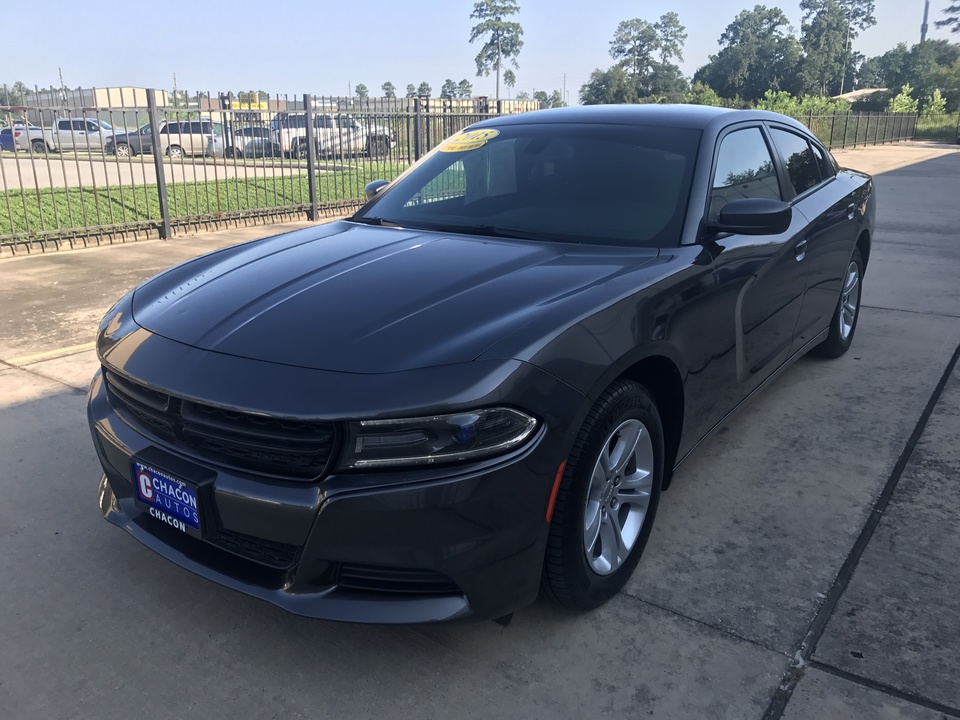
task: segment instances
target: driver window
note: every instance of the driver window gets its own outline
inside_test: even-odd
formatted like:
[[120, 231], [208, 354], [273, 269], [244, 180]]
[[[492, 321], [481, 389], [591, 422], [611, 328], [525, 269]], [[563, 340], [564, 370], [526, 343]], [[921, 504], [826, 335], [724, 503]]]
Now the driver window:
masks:
[[709, 221], [715, 221], [723, 207], [731, 200], [742, 198], [761, 198], [781, 200], [782, 196], [773, 160], [768, 147], [759, 128], [750, 128], [729, 133], [721, 142], [710, 199]]

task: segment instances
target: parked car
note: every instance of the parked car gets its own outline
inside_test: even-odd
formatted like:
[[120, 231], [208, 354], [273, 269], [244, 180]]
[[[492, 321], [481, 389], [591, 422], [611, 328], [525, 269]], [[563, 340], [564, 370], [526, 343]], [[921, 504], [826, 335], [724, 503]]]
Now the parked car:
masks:
[[106, 143], [105, 153], [124, 157], [147, 153], [152, 153], [153, 143], [151, 126], [147, 124], [134, 131], [118, 132]]
[[152, 153], [154, 146], [158, 145], [161, 151], [172, 158], [178, 158], [188, 155], [205, 155], [210, 135], [223, 136], [223, 124], [207, 119], [193, 119], [189, 120], [163, 120], [158, 125], [158, 143], [154, 142], [150, 125], [144, 125], [137, 132], [118, 134], [106, 147], [106, 152], [122, 156]]
[[637, 105], [565, 108], [488, 119], [450, 138], [393, 183], [370, 183], [371, 200], [349, 219], [220, 250], [170, 269], [124, 296], [102, 319], [96, 342], [101, 365], [88, 396], [88, 418], [103, 471], [98, 495], [103, 516], [169, 560], [203, 576], [302, 615], [348, 621], [402, 623], [501, 617], [535, 600], [539, 590], [570, 608], [593, 608], [618, 593], [637, 566], [671, 475], [705, 437], [790, 364], [810, 351], [833, 359], [849, 350], [858, 325], [862, 282], [871, 253], [876, 203], [871, 177], [839, 167], [821, 142], [800, 123], [776, 113], [691, 106]]
[[21, 134], [23, 134], [21, 130], [16, 130], [12, 127], [2, 127], [0, 130], [0, 151], [16, 152], [21, 149], [18, 139]]
[[46, 152], [48, 148], [43, 129], [34, 125], [16, 122], [11, 126], [0, 129], [0, 149], [11, 151], [31, 151], [38, 154]]
[[206, 154], [213, 157], [247, 158], [270, 157], [277, 157], [281, 155], [280, 146], [275, 140], [275, 133], [270, 127], [262, 126], [249, 126], [226, 129], [223, 135], [209, 135]]
[[[322, 113], [314, 115], [314, 129], [317, 155], [321, 157], [344, 157], [354, 155], [367, 155], [373, 157], [384, 157], [396, 144], [395, 133], [388, 128], [366, 124], [349, 115]], [[271, 126], [275, 133], [276, 141], [284, 155], [297, 158], [306, 157], [307, 149], [306, 127], [306, 113], [280, 112], [272, 119]]]
[[102, 152], [113, 137], [114, 131], [112, 127], [108, 122], [95, 118], [82, 118], [61, 118], [54, 121], [51, 128], [43, 130], [44, 148], [40, 148], [34, 141], [34, 152], [49, 150], [58, 151]]

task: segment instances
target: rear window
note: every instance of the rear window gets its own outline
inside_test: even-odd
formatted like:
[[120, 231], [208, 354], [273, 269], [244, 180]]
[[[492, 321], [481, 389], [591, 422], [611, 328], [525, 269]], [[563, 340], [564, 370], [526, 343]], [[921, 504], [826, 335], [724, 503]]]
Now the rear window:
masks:
[[797, 194], [801, 194], [820, 183], [822, 179], [820, 164], [814, 154], [807, 140], [799, 135], [773, 127], [772, 132], [775, 143], [788, 172], [792, 184]]
[[454, 136], [364, 211], [363, 216], [379, 217], [406, 227], [452, 231], [497, 234], [535, 239], [656, 246], [677, 246], [689, 196], [694, 160], [701, 133], [695, 129], [577, 124], [530, 124], [480, 130]]

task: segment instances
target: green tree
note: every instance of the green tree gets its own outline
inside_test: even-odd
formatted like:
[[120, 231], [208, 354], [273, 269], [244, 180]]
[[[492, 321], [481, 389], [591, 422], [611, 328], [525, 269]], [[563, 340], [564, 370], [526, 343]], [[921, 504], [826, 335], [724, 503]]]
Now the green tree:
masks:
[[874, 14], [874, 0], [801, 0], [800, 7], [804, 14], [801, 29], [801, 40], [805, 53], [802, 71], [806, 88], [821, 95], [841, 93], [848, 86], [847, 79], [849, 73], [852, 82], [856, 60], [852, 48], [852, 43], [862, 31], [876, 24]]
[[683, 44], [687, 36], [684, 26], [680, 24], [677, 14], [672, 12], [664, 15], [654, 24], [639, 18], [620, 22], [610, 44], [610, 54], [630, 77], [635, 86], [638, 99], [654, 97], [658, 99], [664, 98], [676, 101], [682, 100], [689, 86], [679, 67], [669, 62], [672, 57], [682, 58]]
[[432, 92], [432, 88], [425, 80], [417, 87], [416, 94], [419, 97], [423, 97], [427, 98], [431, 97]]
[[656, 52], [660, 49], [659, 39], [654, 25], [640, 18], [620, 22], [615, 31], [613, 39], [610, 43], [609, 55], [618, 61], [618, 65], [635, 78], [644, 77], [648, 72]]
[[366, 85], [362, 83], [358, 83], [355, 88], [355, 94], [359, 100], [367, 100], [369, 96], [369, 91]]
[[457, 96], [457, 83], [451, 79], [446, 79], [441, 88], [440, 93], [440, 97], [446, 99], [451, 99]]
[[488, 76], [492, 70], [496, 75], [496, 97], [499, 99], [501, 71], [505, 60], [515, 68], [519, 67], [516, 59], [523, 46], [523, 29], [519, 23], [504, 19], [519, 13], [519, 6], [516, 0], [477, 0], [470, 17], [480, 22], [472, 28], [469, 42], [473, 43], [478, 40], [484, 41], [475, 59], [478, 77]]
[[396, 98], [396, 89], [392, 82], [388, 81], [381, 86], [384, 98], [391, 99]]
[[947, 27], [951, 28], [951, 32], [955, 33], [960, 32], [960, 3], [956, 2], [943, 9], [943, 13], [947, 16], [945, 19], [936, 21], [935, 24], [938, 28]]
[[927, 97], [926, 101], [922, 110], [922, 116], [927, 117], [933, 117], [945, 114], [946, 105], [946, 101], [943, 97], [939, 89], [935, 89], [931, 95]]
[[631, 78], [621, 66], [614, 66], [606, 70], [597, 69], [592, 72], [589, 80], [581, 87], [579, 95], [582, 104], [586, 105], [603, 104], [629, 104], [638, 102], [637, 87]]
[[681, 61], [683, 60], [683, 48], [688, 36], [684, 27], [680, 22], [676, 12], [668, 12], [661, 16], [654, 26], [659, 44], [660, 63], [666, 64], [674, 57]]
[[798, 93], [801, 88], [798, 78], [798, 67], [801, 56], [801, 46], [794, 36], [787, 17], [780, 9], [757, 5], [754, 9], [741, 11], [720, 36], [719, 43], [722, 49], [694, 74], [694, 81], [708, 85], [721, 96], [727, 98], [741, 97], [749, 101], [757, 101], [770, 89]]
[[23, 106], [28, 89], [24, 83], [20, 81], [16, 81], [9, 87], [5, 85], [0, 86], [0, 105], [13, 106]]
[[703, 83], [694, 83], [688, 92], [686, 97], [685, 102], [689, 104], [722, 107], [724, 103], [723, 99], [709, 86]]
[[837, 0], [802, 0], [801, 7], [805, 13], [801, 28], [801, 44], [805, 53], [801, 65], [801, 74], [805, 90], [821, 96], [831, 94], [840, 87], [843, 74], [846, 51], [844, 43], [849, 27], [843, 10]]
[[456, 92], [457, 96], [462, 99], [470, 99], [473, 95], [473, 86], [467, 79], [463, 79], [458, 83]]
[[768, 90], [763, 97], [756, 104], [757, 109], [780, 113], [788, 116], [795, 117], [800, 114], [800, 104], [799, 100], [788, 92]]
[[918, 110], [918, 101], [912, 97], [913, 88], [908, 83], [902, 86], [900, 94], [891, 99], [886, 112], [897, 113], [908, 113], [915, 114]]
[[559, 90], [554, 90], [550, 95], [545, 91], [537, 91], [533, 93], [533, 100], [539, 102], [541, 109], [563, 107], [566, 105]]
[[529, 93], [525, 91], [522, 91], [517, 94], [516, 100], [528, 101], [532, 99]]
[[513, 70], [507, 69], [503, 75], [503, 80], [504, 84], [508, 89], [508, 98], [510, 93], [516, 84], [516, 76]]
[[406, 93], [405, 98], [417, 98], [417, 88], [412, 84], [408, 84], [406, 87]]

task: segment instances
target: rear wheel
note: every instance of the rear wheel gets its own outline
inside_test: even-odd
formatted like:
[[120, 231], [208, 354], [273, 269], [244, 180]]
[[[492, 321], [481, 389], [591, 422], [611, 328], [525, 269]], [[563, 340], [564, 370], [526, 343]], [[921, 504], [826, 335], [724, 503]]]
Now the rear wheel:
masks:
[[370, 138], [368, 141], [368, 153], [370, 157], [381, 158], [386, 157], [389, 153], [390, 148], [389, 141], [385, 138], [379, 137], [381, 138]]
[[45, 141], [41, 140], [34, 140], [31, 144], [31, 148], [34, 153], [38, 154], [42, 154], [46, 153], [48, 149]]
[[844, 354], [851, 346], [859, 318], [859, 314], [864, 266], [859, 249], [855, 249], [844, 275], [840, 297], [831, 323], [827, 339], [815, 348], [814, 352], [822, 357], [837, 358]]
[[620, 591], [634, 571], [649, 537], [658, 505], [663, 474], [664, 455], [662, 426], [657, 408], [649, 392], [642, 385], [630, 380], [618, 380], [605, 391], [594, 405], [580, 430], [560, 484], [551, 524], [542, 578], [542, 586], [546, 593], [562, 605], [578, 609], [590, 609], [598, 606]]

